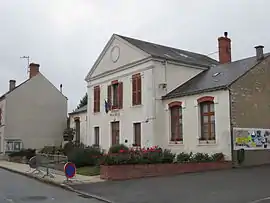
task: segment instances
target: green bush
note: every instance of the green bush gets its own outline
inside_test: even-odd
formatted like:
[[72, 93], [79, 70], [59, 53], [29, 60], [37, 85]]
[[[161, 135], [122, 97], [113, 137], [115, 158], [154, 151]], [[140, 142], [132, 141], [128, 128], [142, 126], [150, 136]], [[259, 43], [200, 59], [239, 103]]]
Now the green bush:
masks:
[[9, 154], [9, 157], [26, 157], [27, 161], [28, 160], [34, 156], [36, 155], [36, 150], [34, 149], [30, 149], [31, 148], [27, 149], [23, 149], [17, 152], [13, 152]]
[[133, 164], [147, 164], [168, 163], [173, 163], [174, 160], [176, 155], [169, 150], [162, 150], [162, 149], [158, 147], [154, 147], [149, 149], [133, 150], [125, 150], [121, 148], [118, 152], [117, 154], [115, 149], [114, 153], [109, 153], [102, 158], [101, 163], [103, 165], [112, 165]]
[[193, 162], [210, 162], [212, 161], [211, 156], [210, 156], [206, 153], [195, 153], [192, 157], [190, 161]]
[[49, 154], [62, 154], [64, 153], [64, 149], [60, 147], [54, 146], [46, 146], [40, 150], [40, 153]]
[[98, 165], [99, 163], [100, 158], [102, 157], [102, 153], [101, 149], [94, 147], [88, 147], [84, 148], [73, 148], [73, 150], [72, 151], [68, 153], [68, 160], [76, 165], [76, 167], [91, 166]]
[[181, 153], [177, 155], [177, 162], [179, 163], [183, 163], [190, 162], [193, 156], [193, 153], [192, 152], [188, 153], [182, 152]]
[[66, 155], [66, 156], [70, 153], [72, 152], [75, 147], [75, 146], [73, 142], [69, 142], [65, 144], [63, 150], [64, 155]]
[[126, 145], [122, 144], [118, 144], [111, 146], [109, 150], [109, 153], [119, 153], [120, 150], [128, 151], [129, 149]]
[[224, 154], [222, 153], [215, 153], [211, 155], [212, 160], [215, 161], [223, 161], [224, 159]]

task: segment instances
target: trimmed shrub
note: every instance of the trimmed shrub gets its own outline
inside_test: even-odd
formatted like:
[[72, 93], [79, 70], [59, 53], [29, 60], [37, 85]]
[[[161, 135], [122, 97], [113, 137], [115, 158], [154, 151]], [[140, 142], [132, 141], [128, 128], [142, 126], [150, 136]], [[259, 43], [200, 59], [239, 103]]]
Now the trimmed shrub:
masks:
[[108, 153], [107, 155], [103, 156], [103, 160], [102, 158], [101, 163], [103, 165], [111, 165], [132, 164], [144, 164], [165, 163], [173, 163], [174, 159], [176, 155], [169, 150], [163, 150], [156, 146], [148, 149], [140, 149], [136, 150], [132, 149], [125, 150], [121, 148], [118, 152], [115, 149], [114, 153]]
[[68, 154], [72, 152], [75, 147], [74, 143], [73, 142], [69, 142], [65, 144], [63, 150], [64, 155], [68, 156]]
[[36, 150], [34, 149], [30, 149], [31, 148], [27, 149], [23, 149], [17, 152], [13, 152], [8, 155], [10, 157], [26, 157], [27, 160], [31, 159], [32, 157], [36, 155]]
[[109, 150], [109, 153], [119, 153], [120, 150], [128, 151], [129, 149], [126, 145], [122, 144], [118, 144], [111, 146]]
[[196, 153], [192, 156], [191, 161], [194, 162], [208, 162], [212, 161], [211, 156], [210, 156], [206, 153]]
[[40, 153], [49, 154], [62, 154], [64, 153], [64, 149], [60, 147], [54, 146], [46, 146], [40, 150]]
[[190, 162], [193, 156], [193, 153], [192, 152], [188, 153], [182, 152], [181, 153], [177, 155], [177, 162], [179, 163], [183, 163]]
[[224, 159], [225, 158], [223, 153], [215, 153], [211, 155], [212, 160], [215, 161], [223, 161]]
[[75, 148], [69, 153], [68, 154], [68, 160], [76, 165], [76, 167], [91, 166], [98, 165], [99, 163], [100, 158], [102, 157], [102, 153], [101, 149], [94, 147], [87, 147], [85, 148]]

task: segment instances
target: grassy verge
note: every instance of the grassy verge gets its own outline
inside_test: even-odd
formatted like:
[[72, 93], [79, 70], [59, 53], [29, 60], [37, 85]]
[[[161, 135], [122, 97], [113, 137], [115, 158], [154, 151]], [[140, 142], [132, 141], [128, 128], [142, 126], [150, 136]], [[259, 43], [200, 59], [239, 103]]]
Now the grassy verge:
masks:
[[83, 167], [77, 168], [77, 174], [82, 175], [89, 176], [93, 176], [100, 175], [100, 167], [98, 166], [87, 166]]

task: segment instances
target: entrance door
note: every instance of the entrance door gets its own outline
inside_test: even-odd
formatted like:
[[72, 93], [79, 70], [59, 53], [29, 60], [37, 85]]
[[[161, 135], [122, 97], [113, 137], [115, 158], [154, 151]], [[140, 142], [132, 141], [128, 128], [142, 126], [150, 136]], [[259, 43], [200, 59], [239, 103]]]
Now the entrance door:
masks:
[[119, 127], [119, 121], [115, 122], [112, 122], [111, 125], [111, 129], [112, 141], [112, 145], [118, 144], [120, 143], [119, 140], [120, 142]]

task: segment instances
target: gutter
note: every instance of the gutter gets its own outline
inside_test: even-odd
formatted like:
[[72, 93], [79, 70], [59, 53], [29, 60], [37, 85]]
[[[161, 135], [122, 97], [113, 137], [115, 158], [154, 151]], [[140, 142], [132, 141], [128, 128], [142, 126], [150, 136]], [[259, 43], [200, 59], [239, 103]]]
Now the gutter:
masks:
[[230, 127], [230, 139], [231, 151], [232, 167], [235, 168], [235, 163], [234, 158], [235, 160], [234, 151], [234, 143], [233, 130], [232, 115], [232, 98], [231, 89], [228, 87], [227, 87], [229, 91], [229, 111]]

